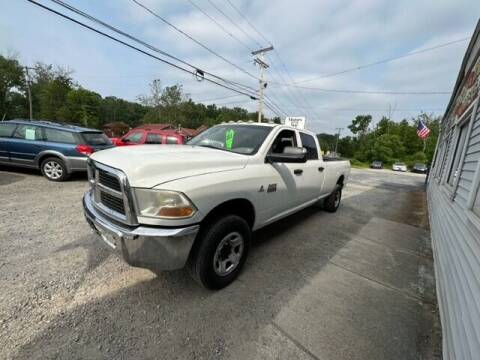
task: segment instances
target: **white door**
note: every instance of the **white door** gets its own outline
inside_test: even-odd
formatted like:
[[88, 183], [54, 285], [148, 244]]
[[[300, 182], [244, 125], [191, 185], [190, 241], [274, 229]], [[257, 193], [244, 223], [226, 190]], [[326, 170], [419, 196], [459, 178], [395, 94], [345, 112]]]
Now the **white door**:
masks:
[[[268, 177], [263, 185], [264, 198], [265, 200], [263, 206], [265, 213], [265, 219], [270, 219], [291, 209], [303, 203], [304, 201], [304, 195], [302, 195], [302, 178], [304, 177], [305, 167], [305, 163], [274, 163], [272, 164], [266, 164]], [[276, 136], [270, 148], [269, 153], [283, 153], [285, 146], [298, 146], [296, 132], [293, 130], [284, 129]]]
[[301, 181], [300, 185], [301, 189], [301, 194], [303, 202], [307, 202], [320, 196], [324, 181], [325, 175], [325, 171], [323, 161], [319, 159], [317, 140], [314, 136], [306, 133], [300, 132], [300, 136], [301, 146], [307, 150], [307, 160], [304, 166], [304, 172], [301, 177]]

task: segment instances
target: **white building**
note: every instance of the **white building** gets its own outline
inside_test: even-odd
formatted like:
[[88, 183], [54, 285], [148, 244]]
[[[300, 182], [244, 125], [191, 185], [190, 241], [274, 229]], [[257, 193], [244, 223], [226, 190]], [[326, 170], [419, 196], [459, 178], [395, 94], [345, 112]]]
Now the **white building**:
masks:
[[428, 184], [428, 200], [437, 289], [443, 336], [443, 354], [445, 359], [480, 359], [480, 106], [479, 102], [480, 84], [480, 21], [479, 21], [464, 58], [451, 99], [441, 124], [441, 130]]

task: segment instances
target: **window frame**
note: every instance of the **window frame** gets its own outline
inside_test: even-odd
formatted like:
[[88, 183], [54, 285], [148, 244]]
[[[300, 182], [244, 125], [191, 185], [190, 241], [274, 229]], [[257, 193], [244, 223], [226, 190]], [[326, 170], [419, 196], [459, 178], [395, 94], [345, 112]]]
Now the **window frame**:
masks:
[[[319, 157], [318, 144], [314, 136], [310, 134], [305, 132], [299, 131], [299, 135], [301, 143], [302, 148], [304, 148], [307, 152], [307, 161], [312, 161], [319, 160]], [[309, 150], [305, 147], [303, 142], [302, 135], [311, 137], [315, 146], [315, 148], [316, 158], [309, 158]]]
[[[180, 143], [179, 138], [177, 136], [171, 135], [166, 135], [165, 138], [165, 144], [170, 145], [179, 145]], [[175, 142], [168, 142], [172, 140], [173, 139], [175, 139]]]
[[[272, 154], [273, 152], [273, 147], [275, 143], [275, 142], [282, 132], [286, 131], [290, 131], [294, 133], [294, 146], [298, 146], [299, 142], [300, 144], [299, 132], [294, 129], [286, 128], [282, 128], [273, 136], [272, 140], [269, 145], [268, 148], [267, 154]], [[277, 154], [279, 153], [274, 153]]]
[[[447, 185], [446, 187], [450, 192], [452, 202], [456, 195], [460, 178], [462, 173], [463, 165], [468, 147], [472, 128], [475, 121], [475, 115], [477, 114], [478, 106], [478, 97], [466, 110], [462, 116], [451, 126], [456, 128], [454, 129], [455, 151], [449, 155], [448, 166], [448, 171], [444, 174], [443, 183]], [[448, 182], [449, 177], [452, 172], [458, 150], [459, 142], [461, 139], [462, 128], [466, 130], [465, 141], [459, 154], [459, 160], [458, 164], [459, 170], [458, 175], [451, 186]]]
[[142, 144], [145, 137], [145, 132], [142, 130], [135, 130], [130, 133], [122, 137], [122, 141], [123, 141], [131, 136], [135, 136], [136, 134], [140, 134], [140, 138], [138, 142], [132, 141], [131, 140], [127, 141], [127, 142], [135, 144]]
[[[43, 127], [39, 125], [35, 125], [22, 123], [19, 123], [14, 130], [10, 138], [13, 139], [25, 141], [36, 142], [40, 141], [44, 141], [44, 134]], [[16, 137], [15, 134], [19, 128], [23, 127], [22, 126], [26, 127], [30, 126], [31, 127], [37, 128], [40, 134], [40, 136], [37, 140], [37, 138], [33, 139], [27, 139], [24, 137]]]
[[[147, 132], [145, 139], [145, 144], [154, 145], [160, 145], [165, 143], [164, 140], [164, 135], [161, 134], [156, 132]], [[150, 142], [149, 140], [149, 136], [157, 136], [160, 140], [160, 142]]]
[[18, 124], [17, 123], [5, 122], [0, 122], [0, 125], [13, 125], [13, 129], [10, 135], [11, 136], [0, 136], [0, 138], [9, 139], [7, 138], [12, 138], [18, 126]]
[[[42, 131], [42, 137], [41, 141], [49, 142], [54, 143], [65, 144], [70, 145], [74, 145], [78, 144], [78, 138], [76, 133], [75, 132], [59, 129], [47, 127], [41, 127]], [[49, 140], [47, 136], [47, 131], [54, 131], [64, 133], [68, 133], [72, 135], [73, 142], [69, 142], [54, 140]]]

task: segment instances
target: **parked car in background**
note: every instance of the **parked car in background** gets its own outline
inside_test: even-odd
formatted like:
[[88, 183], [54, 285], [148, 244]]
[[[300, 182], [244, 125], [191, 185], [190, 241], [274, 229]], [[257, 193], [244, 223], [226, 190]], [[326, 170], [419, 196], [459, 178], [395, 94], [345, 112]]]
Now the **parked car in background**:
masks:
[[405, 163], [399, 162], [397, 162], [393, 164], [392, 169], [394, 171], [398, 171], [405, 172], [407, 171], [407, 167]]
[[380, 161], [373, 161], [370, 166], [370, 168], [375, 169], [383, 169], [383, 163]]
[[416, 173], [420, 173], [425, 174], [428, 172], [428, 166], [425, 164], [421, 163], [417, 163], [413, 165], [412, 172]]
[[140, 128], [136, 129], [131, 130], [121, 138], [111, 138], [112, 142], [117, 146], [141, 145], [144, 144], [184, 144], [186, 140], [185, 136], [175, 130], [167, 130], [147, 129], [143, 129]]
[[86, 171], [86, 162], [89, 156], [96, 151], [106, 149], [114, 146], [108, 138], [99, 130], [80, 127], [68, 124], [45, 121], [12, 120], [0, 122], [0, 164], [14, 166], [40, 169], [42, 173], [49, 181], [63, 181], [72, 173], [78, 171]]

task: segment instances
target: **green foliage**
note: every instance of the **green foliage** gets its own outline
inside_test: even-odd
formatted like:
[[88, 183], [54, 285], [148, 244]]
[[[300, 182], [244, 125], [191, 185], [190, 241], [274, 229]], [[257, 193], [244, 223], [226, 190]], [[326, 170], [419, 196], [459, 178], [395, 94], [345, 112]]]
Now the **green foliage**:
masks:
[[[355, 130], [358, 135], [355, 137], [345, 137], [339, 140], [338, 151], [342, 156], [350, 158], [362, 163], [369, 163], [375, 160], [382, 161], [387, 165], [397, 161], [402, 161], [406, 163], [410, 166], [417, 162], [424, 163], [430, 163], [432, 159], [435, 148], [438, 135], [440, 119], [422, 113], [418, 116], [410, 120], [404, 119], [399, 122], [396, 122], [384, 117], [378, 122], [374, 128], [368, 131], [368, 125], [371, 119], [370, 115], [364, 116], [357, 116], [352, 122], [348, 129]], [[419, 120], [422, 120], [429, 128], [431, 132], [425, 143], [416, 135], [416, 128]], [[323, 146], [321, 138], [328, 139], [328, 134], [318, 134], [321, 146]], [[335, 135], [329, 135], [332, 139]]]
[[352, 119], [352, 124], [348, 126], [348, 127], [353, 134], [363, 136], [367, 131], [370, 124], [372, 120], [372, 116], [370, 115], [358, 115], [353, 121]]
[[354, 158], [350, 160], [351, 166], [355, 168], [368, 168], [369, 166], [369, 164], [364, 162], [362, 162]]
[[25, 115], [25, 111], [27, 104], [23, 95], [25, 91], [25, 77], [24, 70], [17, 60], [12, 58], [6, 58], [0, 55], [0, 120], [7, 118], [11, 118]]
[[58, 112], [58, 118], [63, 121], [81, 124], [86, 127], [100, 127], [99, 119], [100, 109], [102, 99], [100, 95], [94, 92], [80, 88], [78, 89], [72, 89], [68, 92], [63, 105]]
[[337, 138], [337, 136], [332, 134], [322, 133], [318, 134], [317, 133], [317, 137], [321, 148], [324, 152], [332, 152], [335, 150], [335, 146]]
[[[131, 102], [111, 96], [103, 98], [98, 94], [82, 87], [75, 83], [72, 76], [72, 71], [64, 68], [38, 62], [30, 72], [33, 110], [33, 117], [38, 119], [55, 120], [80, 124], [85, 126], [100, 128], [107, 123], [118, 122], [123, 122], [132, 127], [145, 123], [170, 123], [181, 127], [196, 128], [202, 125], [212, 126], [224, 121], [251, 120], [257, 120], [257, 113], [250, 113], [245, 109], [238, 107], [231, 108], [223, 106], [219, 108], [215, 105], [206, 105], [192, 101], [183, 90], [182, 85], [177, 84], [163, 88], [160, 80], [154, 80], [150, 85], [150, 94], [138, 96], [138, 102]], [[25, 79], [25, 70], [17, 60], [12, 58], [6, 58], [0, 55], [0, 119], [27, 118], [29, 114], [27, 91]], [[277, 117], [272, 120], [279, 123], [281, 119]]]

